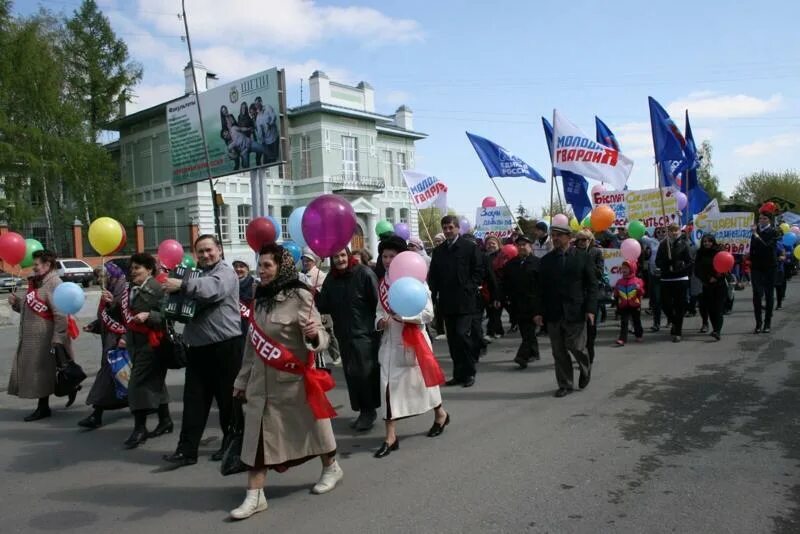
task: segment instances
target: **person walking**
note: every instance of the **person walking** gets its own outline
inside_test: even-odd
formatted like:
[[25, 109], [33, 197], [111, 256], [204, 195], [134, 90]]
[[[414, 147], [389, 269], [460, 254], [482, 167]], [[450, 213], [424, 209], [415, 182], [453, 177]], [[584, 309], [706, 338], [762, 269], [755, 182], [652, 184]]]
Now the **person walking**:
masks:
[[616, 342], [616, 346], [624, 346], [627, 342], [629, 327], [629, 322], [633, 324], [635, 338], [637, 342], [641, 342], [643, 334], [641, 319], [641, 303], [644, 296], [644, 282], [636, 276], [637, 268], [637, 262], [626, 260], [620, 266], [621, 277], [615, 285], [614, 290], [620, 317], [620, 332]]
[[519, 234], [516, 239], [516, 246], [519, 254], [504, 265], [501, 276], [506, 289], [511, 309], [518, 322], [521, 337], [521, 341], [513, 361], [522, 369], [526, 369], [530, 361], [540, 360], [540, 354], [534, 321], [534, 302], [538, 276], [539, 258], [535, 257], [532, 251], [533, 239], [523, 234]]
[[[503, 268], [507, 262], [506, 258], [501, 251], [501, 241], [495, 236], [489, 236], [485, 240], [486, 255], [489, 263], [489, 267], [494, 275], [498, 291], [498, 300], [502, 302], [506, 299], [501, 297], [503, 289]], [[486, 332], [487, 336], [496, 339], [503, 337], [504, 331], [502, 320], [503, 306], [495, 306], [493, 302], [489, 302], [486, 307], [488, 321]]]
[[644, 250], [643, 255], [647, 260], [649, 273], [647, 295], [648, 293], [648, 304], [652, 318], [651, 332], [656, 332], [660, 331], [662, 310], [661, 299], [661, 273], [656, 264], [657, 252], [661, 243], [666, 237], [667, 232], [666, 227], [656, 227], [653, 232], [655, 237], [644, 236], [642, 240]]
[[708, 333], [709, 321], [711, 325], [711, 336], [718, 341], [720, 340], [724, 309], [727, 297], [727, 286], [725, 274], [718, 273], [714, 267], [714, 258], [721, 248], [717, 243], [714, 234], [704, 234], [701, 240], [701, 245], [697, 252], [695, 267], [695, 274], [702, 284], [703, 288], [700, 297], [699, 309], [703, 322], [699, 333]]
[[[602, 250], [596, 246], [594, 236], [591, 231], [587, 229], [583, 229], [576, 234], [575, 241], [575, 245], [576, 249], [583, 251], [588, 255], [593, 266], [598, 287], [598, 295], [601, 287], [606, 287], [605, 276], [605, 263]], [[594, 312], [595, 316], [595, 320], [591, 321], [587, 320], [587, 345], [586, 349], [589, 356], [590, 363], [593, 364], [595, 357], [595, 345], [597, 334], [597, 318], [601, 316], [601, 312], [605, 314], [605, 304], [600, 302], [599, 295], [597, 302], [597, 308]]]
[[548, 235], [548, 226], [544, 221], [540, 221], [535, 224], [534, 235], [534, 241], [532, 247], [533, 255], [538, 258], [541, 258], [555, 248], [551, 239]]
[[[223, 261], [221, 243], [215, 235], [205, 234], [195, 239], [194, 248], [201, 272], [200, 277], [180, 279], [168, 278], [161, 284], [167, 293], [179, 293], [184, 299], [193, 300], [197, 303], [197, 313], [184, 327], [183, 340], [187, 347], [187, 360], [183, 398], [184, 407], [179, 441], [175, 453], [162, 457], [177, 468], [197, 463], [198, 451], [213, 399], [219, 409], [220, 427], [225, 434], [228, 430], [233, 409], [232, 396], [233, 383], [239, 371], [242, 356], [243, 342], [239, 296], [239, 280], [234, 269]], [[221, 460], [223, 452], [221, 448], [210, 456], [213, 461]]]
[[559, 398], [567, 395], [573, 391], [573, 356], [579, 366], [580, 372], [578, 386], [582, 389], [588, 386], [591, 378], [591, 365], [586, 349], [586, 321], [595, 321], [594, 311], [597, 307], [597, 284], [594, 267], [588, 255], [570, 247], [571, 231], [569, 227], [553, 224], [550, 229], [554, 249], [541, 259], [534, 301], [534, 321], [541, 326], [547, 324], [555, 365], [555, 371], [558, 388], [554, 396]]
[[671, 330], [672, 342], [681, 342], [683, 320], [686, 311], [689, 276], [692, 270], [692, 262], [690, 250], [685, 237], [681, 235], [679, 225], [672, 223], [667, 227], [668, 235], [660, 244], [657, 253], [656, 264], [661, 273], [660, 285], [662, 306], [668, 320], [672, 325]]
[[446, 215], [441, 220], [441, 227], [446, 240], [434, 249], [428, 276], [428, 282], [434, 303], [438, 303], [439, 312], [443, 315], [449, 351], [453, 364], [453, 377], [445, 384], [450, 386], [459, 385], [470, 387], [475, 384], [476, 366], [475, 357], [479, 349], [471, 341], [471, 328], [473, 316], [477, 313], [478, 289], [484, 279], [484, 263], [480, 256], [481, 252], [473, 241], [461, 238], [459, 234], [459, 221], [455, 215]]
[[[752, 232], [750, 243], [750, 273], [752, 289], [752, 299], [756, 325], [753, 333], [769, 333], [771, 328], [771, 322], [774, 304], [775, 282], [777, 267], [777, 257], [776, 248], [778, 240], [778, 233], [772, 224], [771, 215], [762, 209], [758, 218], [758, 223], [751, 228]], [[762, 301], [766, 304], [766, 309], [763, 308]]]
[[237, 275], [239, 282], [239, 298], [242, 335], [246, 334], [249, 324], [249, 318], [251, 305], [253, 301], [256, 283], [254, 278], [251, 274], [249, 265], [243, 261], [239, 260], [232, 261], [233, 268]]
[[360, 414], [350, 425], [358, 432], [365, 432], [372, 428], [377, 417], [377, 410], [381, 405], [378, 360], [379, 335], [375, 332], [375, 315], [378, 302], [378, 288], [376, 276], [372, 269], [357, 262], [349, 250], [343, 249], [331, 258], [332, 268], [315, 300], [320, 313], [331, 315], [333, 322], [333, 330], [338, 342], [351, 408]]

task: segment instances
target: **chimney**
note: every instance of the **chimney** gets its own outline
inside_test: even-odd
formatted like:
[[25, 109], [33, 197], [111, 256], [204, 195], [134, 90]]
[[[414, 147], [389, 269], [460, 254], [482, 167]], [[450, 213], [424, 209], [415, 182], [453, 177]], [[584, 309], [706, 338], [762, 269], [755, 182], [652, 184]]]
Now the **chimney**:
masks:
[[309, 80], [309, 90], [310, 96], [309, 103], [330, 101], [330, 81], [327, 75], [321, 71], [315, 71], [311, 76]]
[[394, 118], [394, 124], [399, 127], [408, 130], [413, 130], [413, 111], [407, 106], [403, 105], [397, 109]]
[[[216, 75], [208, 72], [207, 68], [199, 61], [194, 61], [194, 72], [197, 80], [198, 92], [202, 92], [208, 90], [208, 78], [210, 77], [216, 81]], [[192, 76], [192, 72], [191, 63], [188, 63], [184, 69], [185, 85], [185, 94], [190, 94], [194, 92], [194, 84]]]
[[126, 115], [127, 93], [124, 89], [120, 94], [118, 98], [118, 118], [124, 118]]
[[374, 90], [372, 86], [367, 82], [361, 81], [357, 86], [363, 93], [363, 97], [364, 107], [363, 111], [370, 112], [375, 112], [375, 103]]

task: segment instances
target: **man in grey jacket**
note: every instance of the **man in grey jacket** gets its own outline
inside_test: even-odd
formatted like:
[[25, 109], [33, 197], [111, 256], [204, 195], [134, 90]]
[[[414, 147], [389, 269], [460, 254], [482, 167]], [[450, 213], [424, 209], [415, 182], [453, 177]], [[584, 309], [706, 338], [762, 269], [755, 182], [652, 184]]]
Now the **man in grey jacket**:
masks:
[[[222, 252], [219, 240], [214, 235], [202, 235], [195, 240], [194, 248], [202, 274], [199, 278], [181, 280], [170, 278], [163, 283], [164, 291], [171, 293], [179, 292], [186, 298], [194, 300], [197, 304], [196, 314], [183, 330], [183, 339], [187, 346], [187, 361], [183, 399], [184, 406], [180, 439], [175, 453], [163, 457], [177, 467], [196, 464], [199, 444], [207, 422], [212, 400], [216, 399], [222, 431], [227, 431], [231, 416], [233, 384], [240, 368], [243, 339], [240, 318], [238, 277], [232, 267], [221, 261]], [[212, 455], [212, 460], [221, 460], [222, 449]]]

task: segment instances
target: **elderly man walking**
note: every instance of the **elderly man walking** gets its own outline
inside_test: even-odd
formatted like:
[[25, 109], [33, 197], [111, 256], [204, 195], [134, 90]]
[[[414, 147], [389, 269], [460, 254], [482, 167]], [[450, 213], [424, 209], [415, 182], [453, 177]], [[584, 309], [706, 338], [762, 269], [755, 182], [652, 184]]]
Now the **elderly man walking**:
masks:
[[554, 397], [564, 397], [574, 390], [572, 356], [577, 361], [580, 371], [578, 386], [582, 389], [588, 386], [591, 376], [591, 364], [586, 349], [586, 324], [595, 320], [594, 311], [597, 307], [597, 287], [595, 271], [591, 258], [583, 252], [570, 247], [571, 232], [570, 227], [552, 224], [550, 230], [554, 249], [541, 258], [539, 265], [539, 275], [534, 296], [534, 320], [539, 325], [547, 324], [555, 365], [558, 388]]

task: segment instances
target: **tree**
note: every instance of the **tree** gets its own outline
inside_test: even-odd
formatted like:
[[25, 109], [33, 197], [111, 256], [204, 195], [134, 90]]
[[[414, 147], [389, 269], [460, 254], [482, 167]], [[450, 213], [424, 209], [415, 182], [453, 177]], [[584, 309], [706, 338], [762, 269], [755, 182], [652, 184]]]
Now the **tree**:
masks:
[[750, 205], [756, 208], [763, 202], [772, 197], [780, 197], [800, 207], [800, 174], [794, 170], [787, 170], [779, 173], [764, 171], [758, 172], [742, 178], [737, 185], [731, 199], [737, 203]]
[[[425, 242], [432, 246], [431, 239], [429, 239], [429, 233], [431, 238], [441, 231], [441, 218], [445, 215], [442, 214], [440, 209], [433, 207], [427, 208], [419, 209], [418, 222], [418, 234], [423, 240]], [[456, 211], [451, 208], [448, 208], [447, 214], [452, 215], [456, 215]]]
[[528, 213], [528, 210], [522, 205], [521, 201], [516, 209], [516, 212], [517, 218], [523, 218], [527, 217]]
[[701, 145], [698, 154], [700, 164], [697, 170], [697, 177], [699, 183], [711, 199], [716, 199], [720, 202], [725, 201], [725, 195], [719, 188], [719, 181], [717, 176], [712, 173], [713, 166], [712, 161], [712, 147], [709, 141], [704, 140]]

